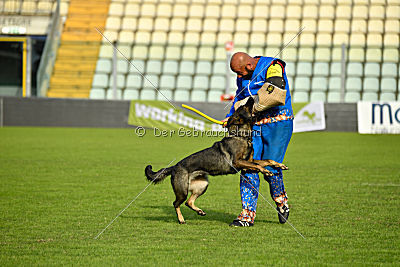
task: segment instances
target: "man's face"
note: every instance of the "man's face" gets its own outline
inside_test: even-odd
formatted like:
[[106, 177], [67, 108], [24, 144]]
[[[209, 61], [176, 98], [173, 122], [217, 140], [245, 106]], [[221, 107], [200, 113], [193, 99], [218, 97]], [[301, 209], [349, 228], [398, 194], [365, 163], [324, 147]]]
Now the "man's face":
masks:
[[247, 64], [247, 65], [238, 66], [234, 66], [236, 67], [232, 69], [237, 75], [238, 78], [249, 79], [250, 79], [253, 73], [253, 71], [251, 67], [251, 64]]

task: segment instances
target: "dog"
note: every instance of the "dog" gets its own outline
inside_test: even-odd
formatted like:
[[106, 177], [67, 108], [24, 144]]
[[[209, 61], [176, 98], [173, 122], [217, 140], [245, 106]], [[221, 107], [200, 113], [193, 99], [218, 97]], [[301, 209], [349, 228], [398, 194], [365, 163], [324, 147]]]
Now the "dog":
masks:
[[164, 180], [167, 176], [171, 175], [171, 182], [176, 198], [173, 204], [180, 224], [184, 224], [185, 221], [180, 209], [180, 205], [186, 200], [190, 191], [191, 195], [185, 204], [199, 215], [203, 216], [207, 215], [203, 210], [195, 206], [194, 202], [199, 197], [205, 193], [208, 187], [208, 175], [214, 176], [221, 175], [234, 174], [241, 170], [250, 170], [260, 172], [268, 176], [272, 176], [272, 173], [263, 167], [270, 166], [280, 168], [284, 170], [288, 169], [285, 165], [271, 160], [253, 160], [252, 135], [252, 127], [257, 119], [252, 113], [254, 102], [253, 98], [249, 98], [245, 105], [240, 106], [228, 120], [226, 125], [229, 135], [220, 141], [214, 143], [212, 147], [204, 149], [185, 158], [179, 162], [174, 166], [162, 169], [156, 172], [152, 172], [152, 166], [148, 165], [145, 169], [145, 174], [148, 180], [156, 184]]

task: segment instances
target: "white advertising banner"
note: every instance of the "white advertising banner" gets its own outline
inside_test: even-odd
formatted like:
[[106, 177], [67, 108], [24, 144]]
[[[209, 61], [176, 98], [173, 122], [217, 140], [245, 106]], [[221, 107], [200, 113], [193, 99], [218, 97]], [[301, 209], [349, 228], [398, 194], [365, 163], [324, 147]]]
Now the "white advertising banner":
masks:
[[306, 105], [300, 111], [296, 112], [294, 122], [294, 128], [293, 132], [303, 132], [310, 131], [325, 130], [326, 126], [325, 122], [324, 103], [322, 102], [314, 102]]
[[361, 101], [357, 103], [358, 129], [359, 133], [364, 134], [400, 134], [400, 102], [367, 102]]

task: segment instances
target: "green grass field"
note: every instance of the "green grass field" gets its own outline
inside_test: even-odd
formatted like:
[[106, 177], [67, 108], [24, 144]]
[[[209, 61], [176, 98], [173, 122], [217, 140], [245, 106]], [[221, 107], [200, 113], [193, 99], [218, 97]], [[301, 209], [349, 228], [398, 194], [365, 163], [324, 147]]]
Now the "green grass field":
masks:
[[[174, 197], [169, 179], [159, 185], [150, 187], [96, 240], [92, 239], [148, 184], [144, 177], [144, 167], [151, 163], [155, 169], [163, 168], [176, 157], [175, 163], [190, 154], [211, 145], [216, 138], [171, 137], [157, 138], [149, 134], [142, 138], [137, 137], [132, 129], [5, 128], [0, 128], [0, 231], [1, 235], [0, 258], [1, 265], [59, 265], [63, 264], [86, 265], [176, 265], [253, 265], [267, 264], [282, 265], [351, 264], [364, 265], [386, 263], [398, 265], [400, 261], [400, 141], [399, 135], [359, 135], [355, 133], [331, 133], [319, 132], [294, 134], [284, 162], [291, 168], [285, 174], [285, 182], [291, 208], [290, 221], [307, 239], [301, 238], [288, 224], [280, 225], [275, 210], [259, 197], [256, 222], [253, 228], [231, 228], [227, 225], [240, 213], [239, 175], [211, 177], [208, 192], [196, 202], [208, 215], [202, 218], [186, 207], [181, 208], [187, 224], [178, 225], [172, 204]], [[260, 191], [270, 202], [267, 183], [262, 181]]]

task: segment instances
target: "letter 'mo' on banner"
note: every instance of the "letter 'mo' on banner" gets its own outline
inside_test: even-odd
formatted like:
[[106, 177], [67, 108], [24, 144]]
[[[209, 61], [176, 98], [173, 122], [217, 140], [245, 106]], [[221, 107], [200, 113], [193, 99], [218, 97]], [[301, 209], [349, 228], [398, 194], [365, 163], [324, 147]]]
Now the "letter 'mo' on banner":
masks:
[[361, 101], [357, 103], [358, 129], [359, 133], [364, 134], [400, 134], [400, 102], [367, 102]]
[[146, 127], [151, 128], [157, 128], [163, 130], [178, 129], [183, 127], [190, 130], [194, 129], [202, 131], [209, 130], [219, 131], [224, 129], [220, 125], [211, 123], [210, 122], [179, 107], [175, 110], [168, 102], [160, 101], [137, 101], [135, 100], [131, 102], [128, 121], [129, 125]]

